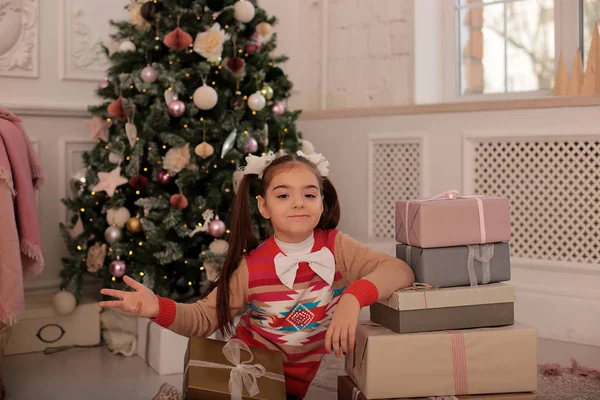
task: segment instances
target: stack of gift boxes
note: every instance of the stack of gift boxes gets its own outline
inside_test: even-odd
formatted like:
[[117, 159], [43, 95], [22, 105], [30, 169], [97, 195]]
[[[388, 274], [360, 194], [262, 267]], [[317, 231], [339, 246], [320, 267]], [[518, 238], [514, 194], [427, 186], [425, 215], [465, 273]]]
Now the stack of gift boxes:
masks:
[[510, 280], [509, 238], [510, 234], [508, 198], [488, 196], [461, 196], [455, 191], [448, 191], [429, 200], [396, 201], [396, 255], [413, 269], [416, 282], [412, 287], [396, 292], [389, 298], [371, 306], [371, 323], [361, 324], [357, 327], [355, 348], [346, 359], [346, 371], [349, 376], [340, 377], [338, 383], [338, 399], [343, 400], [424, 398], [479, 399], [535, 400], [537, 387], [537, 331], [514, 321], [514, 288], [506, 281]]

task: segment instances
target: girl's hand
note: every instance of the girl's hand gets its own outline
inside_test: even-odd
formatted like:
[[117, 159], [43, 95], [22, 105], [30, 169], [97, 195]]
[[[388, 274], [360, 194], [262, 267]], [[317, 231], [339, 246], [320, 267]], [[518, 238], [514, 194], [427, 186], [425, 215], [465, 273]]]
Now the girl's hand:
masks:
[[99, 303], [100, 307], [113, 308], [117, 308], [123, 311], [131, 314], [137, 317], [153, 318], [157, 317], [159, 310], [159, 305], [157, 297], [149, 288], [138, 282], [128, 276], [124, 276], [123, 280], [127, 285], [135, 290], [134, 292], [109, 289], [101, 289], [102, 294], [122, 299], [118, 301], [103, 301]]
[[327, 331], [325, 341], [325, 348], [327, 353], [330, 353], [332, 346], [337, 357], [340, 357], [340, 348], [343, 354], [348, 354], [349, 350], [353, 350], [355, 342], [355, 333], [361, 307], [357, 298], [351, 294], [344, 294], [341, 298], [334, 312], [331, 323]]

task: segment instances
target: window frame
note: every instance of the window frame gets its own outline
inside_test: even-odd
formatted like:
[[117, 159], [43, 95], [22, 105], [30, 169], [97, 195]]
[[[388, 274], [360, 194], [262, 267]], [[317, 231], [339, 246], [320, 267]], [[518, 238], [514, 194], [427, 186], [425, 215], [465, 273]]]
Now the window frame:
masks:
[[[552, 89], [545, 89], [534, 91], [485, 94], [477, 94], [459, 95], [459, 71], [461, 60], [458, 39], [458, 19], [455, 13], [455, 0], [440, 0], [442, 7], [442, 11], [441, 47], [443, 64], [442, 79], [443, 86], [442, 95], [442, 103], [527, 99], [548, 97], [552, 95]], [[555, 71], [557, 67], [561, 51], [568, 71], [570, 71], [577, 50], [581, 44], [581, 36], [580, 19], [581, 15], [580, 0], [554, 0], [555, 36]]]

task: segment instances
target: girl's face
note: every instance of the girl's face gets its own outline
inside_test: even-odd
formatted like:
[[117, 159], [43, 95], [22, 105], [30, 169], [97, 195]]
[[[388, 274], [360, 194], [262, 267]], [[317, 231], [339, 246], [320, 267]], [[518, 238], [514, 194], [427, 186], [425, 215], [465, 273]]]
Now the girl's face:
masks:
[[264, 218], [270, 219], [276, 236], [281, 241], [293, 243], [300, 242], [308, 238], [318, 224], [323, 212], [323, 200], [320, 189], [320, 183], [314, 172], [307, 166], [301, 163], [295, 163], [290, 166], [282, 166], [274, 175], [263, 197], [259, 195], [258, 200], [259, 211]]

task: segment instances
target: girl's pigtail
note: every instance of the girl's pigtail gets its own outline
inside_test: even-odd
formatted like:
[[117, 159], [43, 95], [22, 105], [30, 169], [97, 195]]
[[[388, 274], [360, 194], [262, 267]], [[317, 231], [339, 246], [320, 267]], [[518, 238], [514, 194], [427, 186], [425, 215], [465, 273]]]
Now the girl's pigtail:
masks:
[[331, 181], [326, 177], [322, 177], [322, 190], [324, 205], [323, 213], [319, 222], [318, 227], [325, 230], [337, 228], [340, 218], [340, 207], [337, 192]]
[[217, 299], [217, 314], [218, 326], [225, 337], [233, 333], [232, 328], [230, 310], [230, 283], [233, 272], [237, 269], [243, 255], [258, 247], [258, 240], [253, 233], [250, 206], [250, 189], [255, 175], [245, 175], [241, 181], [237, 191], [234, 197], [232, 210], [229, 217], [229, 221], [228, 225], [230, 230], [229, 243], [222, 271], [216, 281]]

